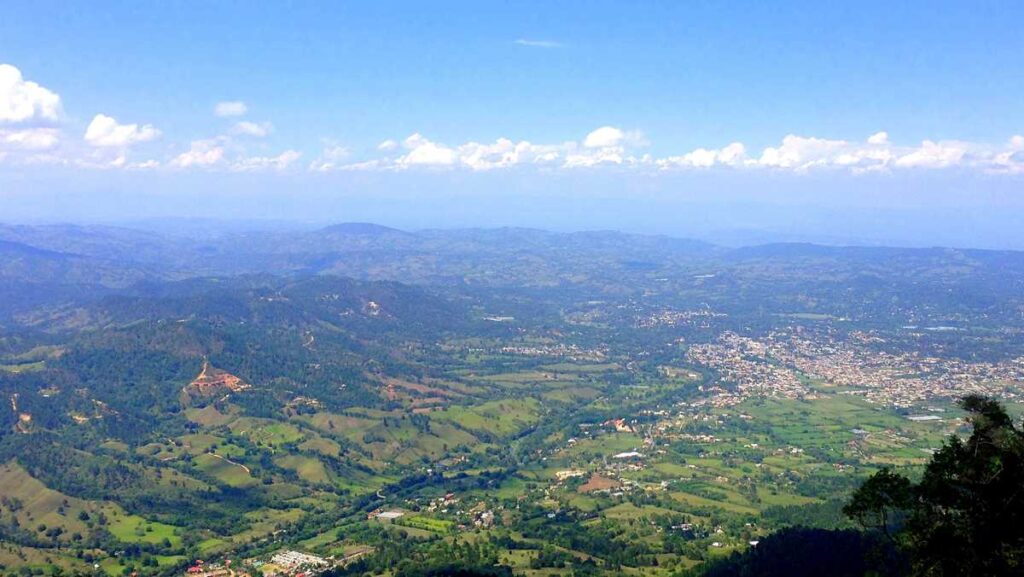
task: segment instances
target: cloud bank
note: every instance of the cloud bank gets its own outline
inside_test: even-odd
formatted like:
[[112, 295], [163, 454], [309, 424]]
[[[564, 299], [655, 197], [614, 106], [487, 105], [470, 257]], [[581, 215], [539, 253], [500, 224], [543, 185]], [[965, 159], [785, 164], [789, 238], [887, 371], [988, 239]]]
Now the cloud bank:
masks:
[[[885, 130], [868, 133], [860, 139], [794, 134], [785, 135], [776, 143], [755, 148], [737, 140], [673, 151], [662, 143], [658, 156], [649, 152], [651, 144], [641, 130], [606, 124], [558, 142], [538, 142], [501, 137], [491, 141], [468, 141], [453, 145], [416, 132], [404, 138], [387, 138], [364, 148], [342, 145], [332, 138], [321, 138], [322, 148], [309, 156], [315, 159], [301, 166], [297, 161], [305, 155], [298, 145], [279, 144], [278, 152], [268, 152], [279, 137], [270, 122], [241, 119], [249, 110], [242, 100], [218, 102], [214, 108], [216, 116], [234, 119], [219, 134], [189, 135], [164, 147], [163, 158], [131, 159], [136, 150], [153, 150], [142, 145], [165, 135], [152, 124], [119, 122], [113, 115], [95, 112], [80, 138], [69, 138], [74, 122], [64, 117], [62, 99], [55, 91], [28, 79], [13, 65], [0, 64], [0, 167], [16, 165], [31, 166], [54, 164], [88, 169], [97, 168], [252, 171], [263, 170], [307, 170], [312, 172], [445, 170], [485, 171], [530, 167], [540, 170], [589, 170], [604, 167], [642, 171], [654, 174], [686, 171], [771, 171], [801, 174], [816, 171], [833, 171], [853, 174], [937, 170], [960, 170], [999, 175], [1024, 175], [1024, 136], [1017, 134], [1000, 143], [926, 139], [916, 143], [898, 143]], [[541, 47], [558, 46], [550, 41], [519, 39], [516, 44]]]

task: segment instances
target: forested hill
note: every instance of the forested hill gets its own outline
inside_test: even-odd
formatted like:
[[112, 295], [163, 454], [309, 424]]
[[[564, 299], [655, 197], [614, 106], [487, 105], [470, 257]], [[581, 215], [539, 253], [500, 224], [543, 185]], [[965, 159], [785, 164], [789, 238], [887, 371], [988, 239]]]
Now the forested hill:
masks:
[[1020, 307], [1024, 306], [1024, 253], [1009, 251], [840, 247], [788, 244], [729, 249], [689, 240], [608, 232], [554, 233], [529, 229], [490, 229], [404, 231], [356, 222], [309, 231], [217, 232], [168, 234], [110, 227], [50, 226], [0, 226], [0, 324], [29, 326], [54, 309], [71, 310], [111, 294], [152, 297], [151, 291], [188, 290], [191, 284], [167, 282], [194, 279], [247, 277], [232, 282], [258, 286], [261, 276], [296, 278], [323, 276], [389, 281], [444, 291], [504, 294], [507, 308], [545, 306], [558, 311], [567, 295], [574, 301], [610, 299], [678, 307], [707, 306], [746, 317], [802, 313], [883, 323], [924, 324], [958, 327], [970, 316], [974, 322], [1021, 323]]

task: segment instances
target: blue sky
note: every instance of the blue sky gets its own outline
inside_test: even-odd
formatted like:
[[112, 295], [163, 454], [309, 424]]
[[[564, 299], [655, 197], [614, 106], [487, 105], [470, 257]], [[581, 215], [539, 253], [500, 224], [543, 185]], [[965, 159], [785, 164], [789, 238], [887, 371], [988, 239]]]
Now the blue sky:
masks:
[[[821, 238], [824, 230], [855, 241], [1024, 247], [1017, 217], [1024, 204], [1024, 66], [1024, 4], [1017, 2], [491, 2], [254, 3], [250, 2], [14, 2], [0, 14], [0, 220], [120, 220], [192, 214], [198, 204], [220, 218], [285, 218], [310, 221], [365, 219], [405, 226], [532, 225], [562, 229], [619, 228], [681, 234], [747, 229]], [[882, 223], [912, 221], [891, 231]]]

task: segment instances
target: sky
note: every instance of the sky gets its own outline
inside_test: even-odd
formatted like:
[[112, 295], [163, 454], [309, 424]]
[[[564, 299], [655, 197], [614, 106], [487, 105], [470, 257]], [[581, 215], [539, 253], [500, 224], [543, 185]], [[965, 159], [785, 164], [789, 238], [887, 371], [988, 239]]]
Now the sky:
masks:
[[527, 2], [58, 2], [9, 0], [0, 11], [0, 222], [127, 222], [174, 217], [326, 223], [359, 220], [410, 228], [530, 226], [560, 230], [609, 229], [691, 236], [735, 243], [786, 240], [863, 244], [944, 245], [1024, 249], [1024, 3], [1016, 2]]

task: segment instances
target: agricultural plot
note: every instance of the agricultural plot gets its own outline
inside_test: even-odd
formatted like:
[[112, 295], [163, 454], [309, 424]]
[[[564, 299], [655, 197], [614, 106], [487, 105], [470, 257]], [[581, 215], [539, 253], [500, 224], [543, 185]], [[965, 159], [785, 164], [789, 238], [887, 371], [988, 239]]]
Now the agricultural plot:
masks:
[[157, 544], [166, 543], [173, 547], [180, 545], [181, 541], [177, 528], [170, 525], [144, 519], [140, 517], [131, 515], [114, 515], [108, 527], [111, 533], [118, 539], [127, 543], [140, 543]]
[[274, 458], [274, 463], [282, 467], [293, 471], [305, 482], [318, 484], [323, 483], [329, 483], [331, 480], [331, 476], [322, 462], [313, 458], [301, 455], [281, 455]]
[[257, 418], [245, 417], [233, 421], [228, 426], [232, 433], [248, 437], [254, 444], [279, 450], [283, 445], [300, 441], [304, 438], [304, 434], [296, 427], [289, 423]]
[[408, 515], [397, 519], [394, 523], [401, 526], [429, 531], [433, 533], [445, 534], [449, 533], [454, 526], [454, 523], [448, 520], [429, 517], [421, 515]]
[[246, 488], [255, 486], [258, 482], [251, 476], [250, 471], [245, 465], [231, 461], [227, 458], [214, 454], [204, 453], [192, 459], [193, 466], [204, 473], [213, 477], [226, 485], [237, 488]]
[[431, 420], [446, 421], [470, 431], [484, 433], [497, 437], [511, 436], [540, 421], [542, 410], [538, 400], [531, 398], [492, 401], [468, 407], [452, 407], [431, 414]]

